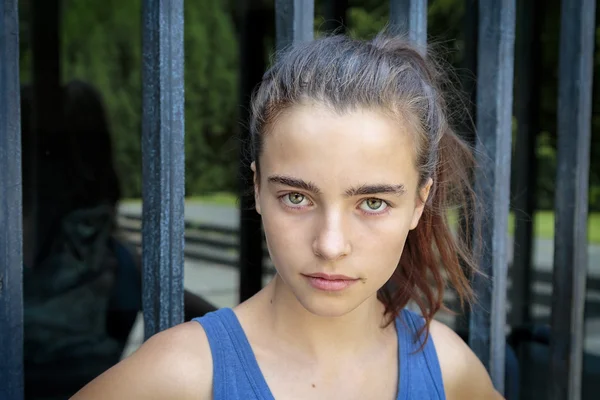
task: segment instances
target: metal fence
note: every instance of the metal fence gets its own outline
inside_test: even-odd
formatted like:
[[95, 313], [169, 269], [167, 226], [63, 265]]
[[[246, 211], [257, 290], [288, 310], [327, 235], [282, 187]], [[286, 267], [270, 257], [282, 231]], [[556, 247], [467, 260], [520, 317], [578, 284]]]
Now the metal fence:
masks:
[[[184, 204], [183, 25], [183, 0], [143, 0], [143, 205], [142, 227], [144, 314], [146, 337], [183, 321]], [[583, 322], [586, 282], [586, 233], [594, 30], [595, 0], [562, 0], [558, 116], [558, 163], [556, 197], [556, 240], [554, 259], [550, 377], [547, 396], [553, 399], [579, 399], [581, 393]], [[486, 207], [489, 220], [484, 229], [480, 265], [484, 273], [492, 277], [491, 283], [475, 278], [473, 284], [480, 302], [470, 313], [469, 344], [488, 370], [497, 389], [504, 392], [505, 336], [508, 268], [506, 231], [509, 211], [514, 54], [515, 42], [516, 0], [489, 0], [476, 7], [478, 26], [476, 46], [477, 92], [477, 147], [482, 167], [475, 175], [475, 186]], [[0, 399], [18, 399], [23, 397], [22, 216], [19, 78], [19, 36], [17, 0], [0, 0], [0, 383]], [[239, 240], [224, 244], [228, 248], [239, 248], [239, 259], [229, 261], [240, 266], [240, 299], [244, 300], [260, 289], [264, 256], [258, 216], [242, 207]], [[275, 0], [276, 42], [277, 50], [293, 42], [313, 39], [314, 0]], [[407, 32], [414, 41], [423, 45], [427, 39], [427, 0], [391, 0], [390, 5], [390, 23]], [[251, 20], [252, 10], [242, 1], [241, 54], [243, 63], [250, 58], [251, 36], [256, 29]], [[518, 115], [525, 121], [532, 113], [527, 105], [536, 98], [520, 90], [517, 100]], [[252, 78], [247, 74], [242, 77], [242, 97], [243, 103], [261, 70], [257, 67]], [[515, 286], [525, 294], [531, 278], [523, 271]], [[533, 15], [533, 1], [522, 1], [521, 15]], [[190, 238], [213, 246], [224, 241], [204, 237]], [[519, 47], [524, 54], [531, 50], [531, 33]], [[531, 241], [531, 228], [519, 228], [524, 241]], [[525, 61], [521, 73], [535, 74]], [[519, 135], [533, 135], [519, 124]], [[523, 154], [530, 154], [532, 146], [530, 139]], [[526, 261], [519, 264], [524, 271], [530, 264]], [[204, 227], [218, 236], [219, 229]], [[244, 172], [241, 185], [250, 177]], [[475, 1], [466, 1], [467, 6], [476, 6]]]
[[0, 398], [19, 399], [23, 397], [23, 311], [22, 288], [22, 214], [20, 114], [19, 45], [19, 30], [17, 0], [7, 1], [2, 0], [0, 4], [0, 85], [0, 359], [0, 383]]

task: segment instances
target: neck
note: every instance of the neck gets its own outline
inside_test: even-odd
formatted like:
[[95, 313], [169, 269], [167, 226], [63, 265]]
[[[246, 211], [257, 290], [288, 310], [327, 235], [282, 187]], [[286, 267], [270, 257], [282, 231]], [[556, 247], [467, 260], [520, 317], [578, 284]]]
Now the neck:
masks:
[[[386, 334], [390, 334], [390, 327], [384, 328], [385, 322], [383, 313], [384, 308], [375, 295], [365, 301], [353, 310], [342, 316], [328, 317], [313, 314], [304, 307], [278, 275], [263, 290], [264, 296], [262, 302], [265, 310], [263, 323], [270, 328], [277, 341], [281, 341], [282, 345], [291, 346], [300, 352], [314, 358], [327, 357], [333, 353], [340, 355], [345, 353], [354, 354], [366, 351], [385, 340]], [[392, 323], [391, 328], [395, 336], [395, 330]]]

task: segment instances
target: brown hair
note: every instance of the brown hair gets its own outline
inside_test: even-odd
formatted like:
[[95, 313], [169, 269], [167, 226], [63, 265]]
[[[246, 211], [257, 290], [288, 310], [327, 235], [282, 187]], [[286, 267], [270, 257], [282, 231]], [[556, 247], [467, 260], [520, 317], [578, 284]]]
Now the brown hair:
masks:
[[[418, 305], [426, 321], [425, 330], [437, 312], [444, 307], [443, 298], [446, 281], [450, 282], [457, 293], [461, 304], [472, 301], [473, 294], [469, 284], [468, 273], [477, 271], [468, 243], [452, 233], [448, 211], [458, 211], [464, 219], [465, 226], [472, 226], [473, 207], [476, 203], [470, 180], [474, 162], [473, 153], [467, 144], [459, 138], [450, 126], [446, 102], [441, 89], [447, 82], [436, 62], [402, 38], [381, 33], [370, 41], [362, 41], [343, 36], [330, 36], [293, 46], [280, 54], [253, 94], [250, 126], [251, 138], [249, 158], [256, 162], [256, 172], [260, 174], [259, 157], [263, 147], [263, 137], [280, 114], [291, 106], [308, 100], [322, 103], [339, 114], [359, 108], [379, 110], [410, 122], [416, 134], [416, 167], [419, 172], [420, 188], [432, 178], [433, 184], [418, 226], [409, 233], [399, 264], [389, 282], [379, 291], [378, 296], [385, 306], [391, 322], [411, 300]], [[468, 231], [463, 236], [469, 239], [474, 233]]]

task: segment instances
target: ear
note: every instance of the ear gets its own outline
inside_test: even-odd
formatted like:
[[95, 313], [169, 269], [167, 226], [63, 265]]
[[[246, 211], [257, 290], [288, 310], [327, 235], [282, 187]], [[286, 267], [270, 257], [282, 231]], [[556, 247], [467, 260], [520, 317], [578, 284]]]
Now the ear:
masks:
[[260, 188], [259, 183], [259, 179], [257, 173], [256, 167], [256, 163], [253, 161], [250, 166], [252, 171], [253, 171], [253, 184], [254, 190], [255, 204], [255, 208], [258, 214], [261, 214], [260, 203], [260, 194], [259, 190]]
[[429, 178], [425, 185], [419, 190], [419, 194], [416, 206], [413, 212], [412, 218], [410, 226], [410, 231], [416, 228], [421, 217], [423, 213], [425, 205], [428, 199], [433, 182], [432, 178]]

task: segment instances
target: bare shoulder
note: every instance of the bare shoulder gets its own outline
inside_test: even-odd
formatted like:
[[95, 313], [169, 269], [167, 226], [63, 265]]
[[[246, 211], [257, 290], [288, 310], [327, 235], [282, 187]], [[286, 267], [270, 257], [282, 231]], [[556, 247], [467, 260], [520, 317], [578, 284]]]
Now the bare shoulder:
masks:
[[150, 338], [133, 354], [101, 375], [76, 394], [72, 399], [121, 399], [125, 398], [146, 399], [163, 399], [167, 398], [190, 399], [212, 399], [212, 359], [209, 343], [203, 328], [196, 322], [188, 322], [159, 333]]
[[470, 398], [495, 400], [502, 399], [501, 395], [495, 390], [486, 369], [470, 348], [455, 332], [441, 322], [433, 320], [430, 326], [430, 333], [435, 345], [441, 369], [446, 396], [449, 400]]

